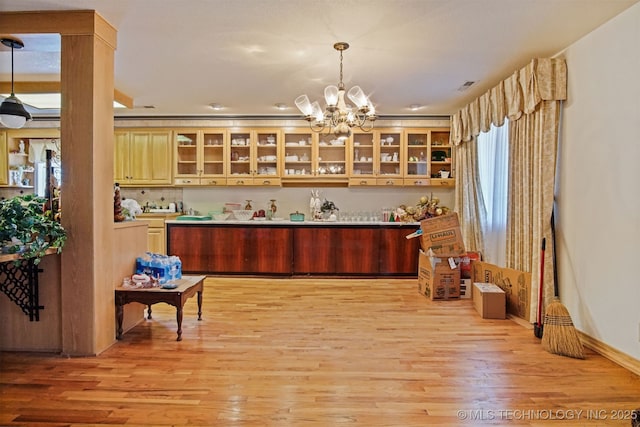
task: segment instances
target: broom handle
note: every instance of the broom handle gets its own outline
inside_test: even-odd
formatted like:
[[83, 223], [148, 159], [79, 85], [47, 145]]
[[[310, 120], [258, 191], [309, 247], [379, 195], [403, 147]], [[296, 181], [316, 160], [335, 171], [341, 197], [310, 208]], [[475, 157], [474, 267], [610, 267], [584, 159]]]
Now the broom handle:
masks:
[[554, 288], [554, 296], [559, 299], [558, 271], [557, 273], [557, 258], [556, 254], [557, 250], [556, 245], [555, 220], [555, 208], [553, 208], [551, 218], [551, 232], [553, 248], [553, 266]]
[[537, 321], [538, 325], [542, 325], [542, 317], [543, 295], [544, 271], [544, 260], [546, 244], [546, 238], [543, 237], [542, 241], [541, 250], [541, 255], [540, 276], [539, 291], [538, 306]]

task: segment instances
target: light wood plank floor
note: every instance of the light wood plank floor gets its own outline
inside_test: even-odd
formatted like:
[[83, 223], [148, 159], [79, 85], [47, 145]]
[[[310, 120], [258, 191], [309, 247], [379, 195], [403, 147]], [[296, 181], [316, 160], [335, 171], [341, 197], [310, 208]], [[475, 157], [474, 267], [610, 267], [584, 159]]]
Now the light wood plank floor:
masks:
[[0, 388], [0, 425], [47, 426], [83, 425], [198, 426], [457, 426], [461, 425], [572, 426], [631, 425], [631, 410], [640, 407], [640, 378], [587, 349], [586, 360], [576, 360], [546, 353], [532, 331], [510, 320], [482, 320], [467, 300], [432, 302], [417, 294], [416, 280], [208, 279], [205, 285], [203, 321], [197, 322], [195, 297], [186, 303], [182, 342], [176, 342], [175, 309], [162, 304], [153, 306], [154, 320], [145, 321], [124, 335], [124, 339], [97, 357], [81, 358], [12, 353], [2, 353]]

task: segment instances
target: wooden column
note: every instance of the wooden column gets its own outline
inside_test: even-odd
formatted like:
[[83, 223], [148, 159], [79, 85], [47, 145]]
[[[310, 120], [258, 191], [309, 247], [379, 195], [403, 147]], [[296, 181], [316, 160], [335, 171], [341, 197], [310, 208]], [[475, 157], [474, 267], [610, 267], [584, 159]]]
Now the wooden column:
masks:
[[14, 12], [0, 14], [0, 28], [7, 34], [61, 33], [61, 92], [63, 102], [61, 112], [61, 131], [63, 172], [62, 193], [63, 224], [70, 236], [61, 257], [61, 294], [62, 352], [71, 355], [92, 355], [100, 353], [115, 341], [115, 336], [109, 336], [109, 330], [113, 331], [114, 307], [112, 268], [113, 236], [113, 130], [114, 52], [116, 45], [116, 30], [93, 11]]

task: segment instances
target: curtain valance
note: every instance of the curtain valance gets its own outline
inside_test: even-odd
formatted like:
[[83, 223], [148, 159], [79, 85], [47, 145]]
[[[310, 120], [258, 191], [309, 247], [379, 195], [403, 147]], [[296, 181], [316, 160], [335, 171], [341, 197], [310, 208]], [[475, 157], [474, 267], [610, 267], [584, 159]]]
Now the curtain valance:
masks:
[[492, 124], [500, 127], [504, 122], [506, 116], [512, 121], [516, 120], [523, 114], [531, 114], [542, 100], [565, 100], [567, 93], [567, 81], [566, 63], [564, 59], [548, 58], [536, 58], [523, 68], [515, 72], [508, 78], [460, 110], [451, 117], [451, 140], [456, 145], [468, 141], [481, 132], [487, 132]]

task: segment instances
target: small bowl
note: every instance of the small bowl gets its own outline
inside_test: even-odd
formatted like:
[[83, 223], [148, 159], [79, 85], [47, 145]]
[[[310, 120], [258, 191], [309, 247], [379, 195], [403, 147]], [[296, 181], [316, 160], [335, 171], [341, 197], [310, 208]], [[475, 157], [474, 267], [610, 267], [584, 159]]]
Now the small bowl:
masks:
[[246, 221], [250, 220], [253, 216], [254, 211], [252, 210], [233, 210], [233, 214], [235, 218], [236, 219], [240, 221]]
[[226, 212], [224, 213], [213, 213], [212, 215], [215, 220], [219, 221], [223, 221], [230, 217], [231, 213], [230, 212]]

